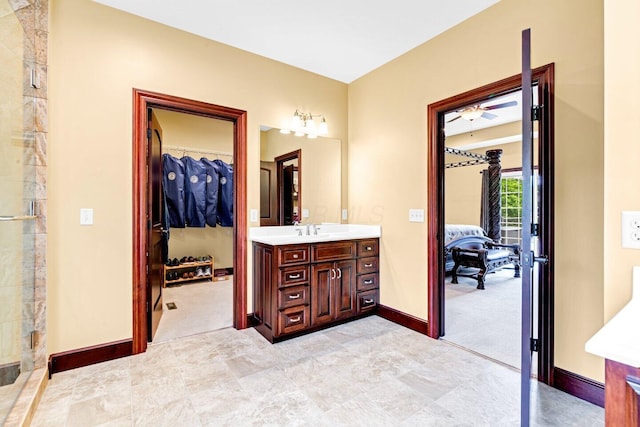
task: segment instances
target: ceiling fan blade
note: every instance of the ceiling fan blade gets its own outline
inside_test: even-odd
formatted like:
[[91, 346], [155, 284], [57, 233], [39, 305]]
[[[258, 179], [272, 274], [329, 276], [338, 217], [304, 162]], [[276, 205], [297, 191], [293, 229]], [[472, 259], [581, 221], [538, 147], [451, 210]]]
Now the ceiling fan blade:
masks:
[[484, 110], [490, 110], [509, 107], [515, 106], [517, 105], [517, 101], [511, 101], [505, 103], [488, 106], [486, 106], [480, 107]]
[[447, 121], [446, 123], [449, 123], [461, 118], [463, 116], [459, 115]]
[[490, 120], [495, 118], [498, 117], [497, 115], [485, 112], [480, 116], [483, 118], [488, 119]]

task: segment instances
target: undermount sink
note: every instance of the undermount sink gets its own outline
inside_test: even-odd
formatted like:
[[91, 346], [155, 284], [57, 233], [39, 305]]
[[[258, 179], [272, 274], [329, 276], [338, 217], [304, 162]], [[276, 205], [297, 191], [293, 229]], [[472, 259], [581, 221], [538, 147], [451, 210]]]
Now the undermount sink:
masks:
[[[380, 237], [380, 226], [375, 226], [344, 224], [319, 224], [317, 226], [319, 231], [315, 235], [311, 227], [309, 236], [306, 233], [306, 226], [300, 225], [296, 226], [268, 227], [254, 227], [250, 228], [250, 240], [273, 245], [281, 245], [301, 243], [306, 243], [323, 242], [364, 238]], [[302, 235], [298, 235], [301, 230]]]

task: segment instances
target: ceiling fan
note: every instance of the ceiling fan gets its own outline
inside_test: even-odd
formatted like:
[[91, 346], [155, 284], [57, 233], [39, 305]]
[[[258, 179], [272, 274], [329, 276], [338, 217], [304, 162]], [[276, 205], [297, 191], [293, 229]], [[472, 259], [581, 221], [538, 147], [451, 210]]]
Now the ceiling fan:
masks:
[[463, 118], [469, 121], [473, 121], [481, 117], [490, 120], [499, 116], [486, 111], [515, 106], [517, 105], [517, 101], [511, 101], [503, 103], [487, 106], [474, 105], [457, 111], [455, 112], [460, 114], [446, 122], [449, 123], [454, 121], [460, 118]]

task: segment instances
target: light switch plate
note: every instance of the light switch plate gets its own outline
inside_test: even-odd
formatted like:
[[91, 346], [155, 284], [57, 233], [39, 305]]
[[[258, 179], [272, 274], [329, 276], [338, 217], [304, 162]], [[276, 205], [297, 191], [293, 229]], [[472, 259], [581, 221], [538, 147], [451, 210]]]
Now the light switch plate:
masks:
[[92, 225], [93, 223], [93, 209], [91, 208], [81, 208], [80, 211], [80, 225]]
[[348, 210], [346, 209], [342, 209], [342, 213], [341, 216], [342, 220], [347, 220], [348, 218]]
[[308, 218], [309, 216], [309, 210], [307, 209], [302, 209], [302, 218]]
[[258, 222], [258, 210], [256, 209], [251, 209], [250, 212], [250, 222]]
[[423, 222], [425, 221], [424, 216], [424, 209], [409, 209], [409, 222]]
[[633, 248], [640, 249], [640, 211], [622, 211], [622, 248]]

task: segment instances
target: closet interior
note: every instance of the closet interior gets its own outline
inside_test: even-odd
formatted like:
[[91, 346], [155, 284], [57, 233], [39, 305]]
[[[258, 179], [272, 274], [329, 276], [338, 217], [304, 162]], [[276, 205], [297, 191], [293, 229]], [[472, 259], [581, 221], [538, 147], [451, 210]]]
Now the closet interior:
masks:
[[162, 149], [163, 259], [162, 317], [152, 342], [162, 342], [181, 337], [232, 326], [233, 322], [233, 154], [233, 124], [227, 121], [158, 109], [153, 109], [154, 114], [161, 128], [162, 136]]

